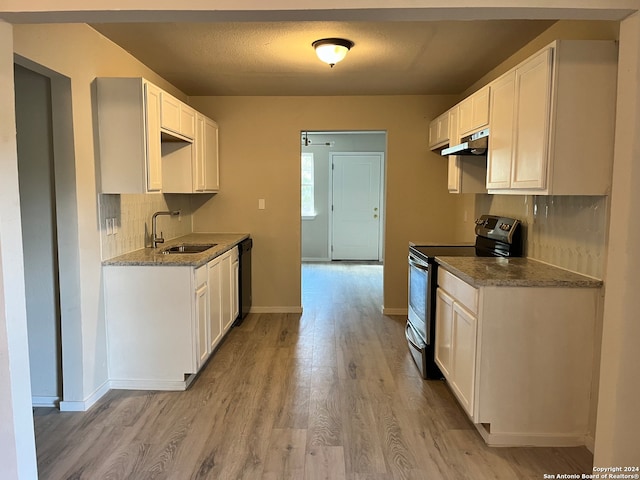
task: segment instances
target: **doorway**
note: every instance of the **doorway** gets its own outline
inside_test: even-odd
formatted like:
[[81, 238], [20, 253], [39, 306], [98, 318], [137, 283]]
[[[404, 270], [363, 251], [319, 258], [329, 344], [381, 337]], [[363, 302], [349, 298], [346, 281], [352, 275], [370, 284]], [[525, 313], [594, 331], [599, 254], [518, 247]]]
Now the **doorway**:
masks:
[[82, 390], [82, 346], [80, 340], [80, 268], [75, 163], [70, 79], [16, 54], [14, 70], [19, 185], [25, 279], [25, 295], [30, 365], [29, 380], [31, 384], [33, 406], [64, 408], [64, 398], [77, 396]]
[[383, 261], [384, 253], [385, 167], [386, 145], [386, 131], [301, 131], [301, 176], [302, 232], [301, 249], [303, 262], [328, 262], [336, 260], [371, 261]]
[[51, 86], [49, 78], [15, 64], [15, 88], [18, 166], [25, 276], [25, 287], [32, 401], [33, 406], [55, 406], [60, 402], [62, 387], [62, 359], [59, 290], [58, 251], [53, 160], [53, 144]]

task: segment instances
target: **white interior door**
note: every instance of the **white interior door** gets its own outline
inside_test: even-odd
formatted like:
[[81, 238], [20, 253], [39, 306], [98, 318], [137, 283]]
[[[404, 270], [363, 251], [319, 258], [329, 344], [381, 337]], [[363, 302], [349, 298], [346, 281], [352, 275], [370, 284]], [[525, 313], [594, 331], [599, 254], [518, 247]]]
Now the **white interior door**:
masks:
[[381, 175], [382, 153], [332, 153], [331, 157], [332, 169], [332, 243], [331, 256], [332, 260], [379, 260], [381, 241]]

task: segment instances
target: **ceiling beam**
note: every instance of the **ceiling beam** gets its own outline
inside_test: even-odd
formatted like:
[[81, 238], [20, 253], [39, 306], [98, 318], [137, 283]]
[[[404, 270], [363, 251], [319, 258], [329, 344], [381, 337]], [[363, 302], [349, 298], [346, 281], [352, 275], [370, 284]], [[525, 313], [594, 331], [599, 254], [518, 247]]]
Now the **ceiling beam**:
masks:
[[391, 21], [524, 19], [621, 20], [640, 8], [638, 0], [525, 0], [514, 6], [512, 0], [484, 0], [481, 7], [478, 0], [400, 0], [381, 5], [380, 0], [326, 0], [319, 9], [315, 0], [273, 0], [269, 2], [262, 0], [217, 0], [214, 10], [209, 3], [198, 0], [182, 0], [178, 9], [175, 0], [92, 0], [57, 0], [53, 9], [51, 0], [2, 0], [0, 4], [0, 18], [12, 23], [72, 23], [145, 22], [286, 21]]

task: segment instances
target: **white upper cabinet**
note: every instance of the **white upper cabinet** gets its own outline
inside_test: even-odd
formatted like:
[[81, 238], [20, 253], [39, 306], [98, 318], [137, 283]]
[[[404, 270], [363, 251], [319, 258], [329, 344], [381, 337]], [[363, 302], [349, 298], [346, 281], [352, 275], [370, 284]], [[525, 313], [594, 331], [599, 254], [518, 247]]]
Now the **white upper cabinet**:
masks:
[[161, 137], [159, 125], [160, 109], [160, 100], [161, 92], [159, 88], [154, 85], [149, 83], [145, 83], [146, 119], [146, 141], [147, 153], [145, 162], [147, 177], [147, 192], [160, 192], [162, 187]]
[[178, 133], [180, 133], [180, 119], [181, 121], [180, 108], [181, 102], [177, 99], [166, 92], [162, 92], [161, 99], [161, 128]]
[[141, 78], [96, 78], [98, 122], [98, 135], [101, 193], [135, 193], [158, 192], [162, 189], [160, 122], [160, 89]]
[[[448, 158], [448, 189], [450, 193], [486, 193], [485, 181], [486, 173], [486, 160], [484, 156], [458, 156], [450, 155]], [[456, 144], [461, 140], [458, 134], [459, 124], [458, 119], [459, 107], [458, 105], [449, 110], [449, 132], [450, 144]]]
[[195, 139], [195, 125], [196, 111], [191, 107], [185, 104], [181, 103], [180, 116], [181, 114], [180, 129], [180, 133], [188, 138]]
[[447, 111], [429, 123], [429, 149], [434, 150], [446, 146], [449, 142], [449, 135], [450, 131], [449, 120], [449, 111]]
[[161, 97], [161, 125], [162, 129], [169, 132], [178, 134], [192, 140], [195, 136], [195, 110], [166, 92], [162, 92]]
[[194, 160], [194, 191], [199, 192], [217, 192], [219, 188], [218, 140], [218, 127], [217, 123], [201, 114], [197, 114], [196, 119], [196, 133], [195, 142], [196, 146]]
[[490, 145], [487, 156], [487, 163], [486, 186], [491, 189], [500, 188], [509, 188], [511, 184], [512, 152], [513, 138], [515, 94], [515, 70], [504, 75], [492, 85], [490, 108]]
[[465, 99], [459, 105], [459, 116], [458, 120], [459, 124], [458, 132], [460, 137], [466, 136], [479, 130], [488, 125], [489, 121], [489, 100], [490, 86], [486, 86]]
[[562, 41], [554, 42], [492, 83], [490, 135], [487, 170], [487, 186], [489, 193], [553, 195], [606, 195], [610, 191], [613, 150], [617, 62], [617, 47], [614, 41]]

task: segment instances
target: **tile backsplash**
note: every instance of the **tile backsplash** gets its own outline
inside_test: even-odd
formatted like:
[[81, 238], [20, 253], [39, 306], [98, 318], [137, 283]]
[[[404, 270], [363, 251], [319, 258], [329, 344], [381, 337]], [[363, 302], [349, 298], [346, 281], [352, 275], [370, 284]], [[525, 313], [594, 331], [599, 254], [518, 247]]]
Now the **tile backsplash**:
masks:
[[532, 258], [580, 273], [598, 278], [604, 278], [609, 213], [608, 197], [600, 196], [544, 196], [476, 195], [476, 216], [485, 213], [508, 216], [522, 220], [523, 226], [525, 255]]
[[[99, 211], [102, 254], [103, 260], [146, 247], [151, 245], [152, 216], [156, 211], [181, 210], [180, 218], [163, 216], [157, 218], [158, 234], [161, 230], [166, 241], [192, 232], [192, 209], [189, 195], [173, 194], [169, 195], [157, 194], [99, 194]], [[106, 219], [114, 218], [117, 229], [117, 234], [107, 236]]]

